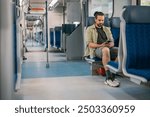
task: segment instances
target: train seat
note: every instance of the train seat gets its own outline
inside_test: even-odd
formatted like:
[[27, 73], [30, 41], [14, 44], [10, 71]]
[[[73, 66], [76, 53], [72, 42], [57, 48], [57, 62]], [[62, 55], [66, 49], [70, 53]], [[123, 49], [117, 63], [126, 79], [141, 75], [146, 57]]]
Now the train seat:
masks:
[[114, 46], [117, 47], [119, 46], [119, 42], [120, 30], [120, 18], [118, 17], [112, 17], [110, 20], [110, 24], [111, 30], [114, 40]]
[[[112, 60], [109, 62], [108, 62], [107, 66], [112, 73], [117, 74], [122, 74], [122, 64], [123, 52], [122, 43], [121, 32], [119, 31], [120, 32], [119, 36], [120, 34], [119, 39], [118, 52], [117, 61], [112, 61]], [[121, 26], [120, 25], [120, 27], [121, 27]]]
[[117, 59], [118, 57], [117, 61], [113, 61], [111, 60], [107, 65], [107, 66], [111, 72], [115, 74], [119, 74], [122, 73], [122, 59], [123, 55], [122, 46], [121, 34], [120, 30], [121, 26], [120, 19], [119, 17], [112, 17], [110, 21], [110, 25], [112, 34], [114, 39], [115, 47], [118, 47], [118, 54]]
[[122, 25], [121, 29], [122, 35], [121, 33], [123, 44], [123, 61], [122, 68], [124, 75], [128, 76], [133, 81], [139, 84], [141, 84], [141, 82], [146, 82], [150, 81], [150, 53], [149, 55], [150, 48], [149, 44], [150, 40], [150, 17], [149, 13], [150, 9], [150, 6], [125, 6], [122, 14], [121, 21]]
[[54, 45], [54, 28], [50, 28], [50, 44], [52, 48]]
[[55, 47], [59, 49], [61, 46], [61, 33], [62, 27], [58, 26], [54, 28], [55, 32], [54, 35], [55, 33], [55, 42], [54, 40], [55, 44], [54, 43], [55, 46]]

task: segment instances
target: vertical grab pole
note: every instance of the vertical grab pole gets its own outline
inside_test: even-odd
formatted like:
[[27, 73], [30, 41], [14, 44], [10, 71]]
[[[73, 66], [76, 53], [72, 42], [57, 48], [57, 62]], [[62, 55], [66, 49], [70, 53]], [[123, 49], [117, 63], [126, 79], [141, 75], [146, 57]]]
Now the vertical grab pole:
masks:
[[47, 59], [46, 68], [49, 68], [49, 63], [48, 50], [48, 5], [47, 0], [45, 1], [46, 7], [45, 5], [46, 11], [46, 21], [45, 19], [46, 23], [46, 45]]
[[14, 61], [14, 70], [15, 74], [14, 85], [15, 91], [16, 89], [16, 87], [15, 89], [18, 78], [18, 74], [17, 76], [18, 72], [18, 67], [17, 54], [17, 19], [16, 21], [17, 17], [17, 16], [16, 12], [17, 13], [16, 9], [17, 1], [15, 1], [13, 5], [13, 11], [12, 9], [13, 13], [13, 20], [12, 18], [13, 24], [13, 45], [14, 51], [13, 49]]

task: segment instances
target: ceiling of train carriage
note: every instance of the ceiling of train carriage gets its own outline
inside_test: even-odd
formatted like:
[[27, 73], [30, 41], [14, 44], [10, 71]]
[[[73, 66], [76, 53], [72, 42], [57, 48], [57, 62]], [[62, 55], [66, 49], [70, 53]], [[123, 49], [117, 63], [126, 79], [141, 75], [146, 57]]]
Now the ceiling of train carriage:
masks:
[[[34, 22], [34, 21], [39, 20], [41, 16], [45, 13], [45, 6], [46, 8], [45, 2], [46, 0], [19, 0], [24, 2], [24, 4], [27, 4], [28, 13], [27, 11], [26, 15], [27, 25], [32, 26], [33, 26]], [[67, 2], [81, 1], [79, 0], [55, 0], [57, 1], [57, 5], [53, 8], [57, 8], [56, 9], [64, 6], [62, 5], [66, 5]], [[51, 4], [53, 0], [47, 0], [48, 3], [49, 8], [50, 6], [50, 2]], [[50, 8], [49, 9], [50, 11]]]
[[[46, 0], [29, 0], [29, 2], [31, 6], [31, 8], [45, 8], [45, 2]], [[58, 6], [62, 6], [63, 4], [63, 0], [56, 0], [54, 1], [57, 1], [58, 4], [59, 2]], [[53, 0], [47, 0], [48, 3], [48, 4], [52, 2]]]
[[[67, 1], [68, 2], [81, 1], [79, 0], [20, 0], [21, 3], [26, 5], [26, 7], [28, 7], [31, 13], [32, 12], [41, 12], [45, 10], [46, 4], [45, 6], [45, 1], [49, 2], [48, 3], [49, 11], [50, 9], [50, 7], [54, 8], [63, 7], [61, 6], [66, 5]], [[51, 3], [54, 3], [56, 4], [54, 4], [51, 6]]]
[[[44, 14], [45, 12], [45, 8], [46, 6], [45, 3], [46, 5], [45, 1], [49, 2], [48, 3], [48, 10], [53, 10], [55, 8], [56, 9], [62, 7], [64, 4], [65, 6], [67, 2], [81, 1], [79, 0], [20, 0], [20, 2], [25, 2], [23, 4], [27, 6], [25, 6], [26, 8], [26, 13], [31, 14]], [[54, 1], [56, 1], [56, 4], [52, 5], [53, 6], [49, 5]]]
[[[46, 0], [28, 0], [32, 8], [45, 8], [45, 2]], [[47, 0], [48, 3], [49, 4], [54, 1], [56, 1], [58, 3], [57, 6], [58, 7], [62, 7], [64, 2], [64, 4], [68, 2], [69, 2], [73, 1], [71, 2], [76, 1], [81, 1], [79, 0]]]

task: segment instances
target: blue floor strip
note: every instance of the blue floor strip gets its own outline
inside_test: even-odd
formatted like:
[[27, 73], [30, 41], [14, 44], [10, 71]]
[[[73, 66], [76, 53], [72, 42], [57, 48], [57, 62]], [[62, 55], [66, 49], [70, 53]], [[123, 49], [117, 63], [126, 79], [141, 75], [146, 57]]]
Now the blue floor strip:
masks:
[[73, 76], [86, 76], [91, 74], [90, 67], [91, 66], [87, 63], [83, 61], [77, 62], [79, 61], [71, 61], [65, 62], [67, 61], [63, 61], [59, 62], [50, 62], [50, 67], [48, 68], [46, 68], [46, 62], [31, 62], [23, 63], [22, 68], [22, 78], [24, 79], [33, 78], [50, 77], [56, 77]]

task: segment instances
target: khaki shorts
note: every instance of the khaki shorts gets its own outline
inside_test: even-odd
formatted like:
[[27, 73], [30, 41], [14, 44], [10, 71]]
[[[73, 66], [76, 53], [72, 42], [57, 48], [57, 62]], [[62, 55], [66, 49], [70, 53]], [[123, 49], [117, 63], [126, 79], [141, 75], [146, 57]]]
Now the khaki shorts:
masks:
[[[118, 55], [118, 47], [114, 47], [110, 48], [110, 50], [111, 60], [115, 60]], [[96, 57], [102, 58], [102, 48], [97, 48], [95, 51]]]

